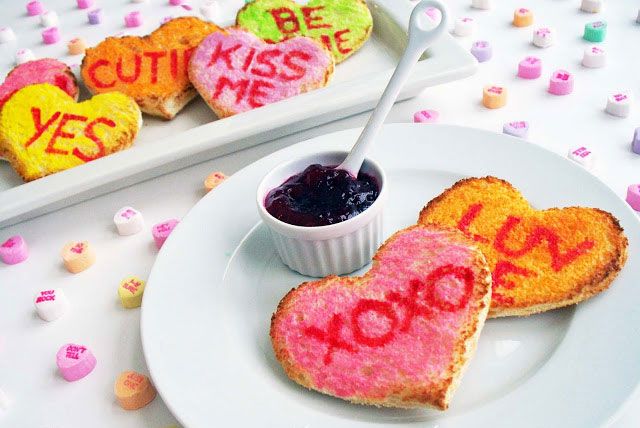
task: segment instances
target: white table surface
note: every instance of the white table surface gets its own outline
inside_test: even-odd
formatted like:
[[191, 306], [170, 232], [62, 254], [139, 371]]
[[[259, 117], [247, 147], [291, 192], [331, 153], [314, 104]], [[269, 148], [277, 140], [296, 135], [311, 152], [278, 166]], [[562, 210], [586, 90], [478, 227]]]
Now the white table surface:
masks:
[[[0, 388], [14, 401], [7, 412], [0, 411], [0, 427], [66, 428], [87, 425], [93, 427], [165, 427], [176, 422], [159, 397], [141, 411], [128, 412], [118, 408], [113, 395], [113, 384], [119, 372], [130, 369], [146, 373], [139, 332], [139, 310], [121, 309], [116, 292], [119, 281], [129, 275], [147, 276], [157, 254], [149, 229], [152, 224], [173, 217], [182, 218], [203, 195], [202, 181], [209, 172], [219, 170], [231, 174], [263, 156], [295, 142], [334, 131], [363, 125], [369, 114], [361, 114], [247, 150], [203, 163], [10, 227], [0, 230], [0, 242], [14, 234], [22, 234], [29, 243], [31, 254], [27, 262], [14, 266], [0, 265]], [[629, 150], [634, 128], [640, 125], [640, 108], [634, 107], [630, 117], [622, 119], [609, 116], [603, 111], [607, 95], [618, 89], [629, 89], [637, 96], [639, 92], [640, 58], [636, 53], [640, 42], [640, 25], [635, 23], [639, 4], [628, 0], [608, 1], [604, 12], [596, 15], [580, 12], [578, 0], [500, 0], [492, 11], [471, 10], [468, 0], [449, 0], [453, 16], [470, 16], [477, 19], [480, 28], [474, 37], [458, 39], [468, 47], [472, 40], [487, 39], [494, 45], [494, 59], [480, 65], [478, 74], [468, 79], [429, 89], [416, 98], [395, 105], [387, 122], [411, 122], [414, 111], [426, 108], [439, 110], [442, 123], [463, 125], [501, 132], [503, 122], [514, 120], [530, 120], [532, 140], [549, 150], [565, 154], [570, 147], [580, 144], [592, 149], [598, 157], [597, 174], [622, 198], [628, 184], [640, 182], [640, 157]], [[92, 349], [98, 360], [96, 370], [80, 382], [68, 383], [56, 373], [55, 352], [65, 342], [83, 343]], [[602, 45], [608, 50], [609, 64], [603, 69], [587, 69], [580, 66], [583, 49], [587, 44], [581, 37], [584, 23], [605, 18], [609, 24], [607, 39]], [[42, 322], [33, 311], [33, 296], [39, 289], [62, 287], [72, 303], [72, 310], [54, 323]], [[94, 246], [98, 256], [95, 266], [78, 275], [69, 274], [62, 265], [59, 253], [65, 242], [75, 239], [89, 240]], [[118, 236], [112, 222], [113, 213], [124, 205], [131, 205], [142, 211], [147, 223], [147, 231], [130, 237]], [[545, 92], [550, 72], [563, 67], [577, 75], [573, 95], [558, 98]], [[486, 110], [480, 103], [482, 86], [490, 83], [503, 84], [509, 89], [509, 103], [500, 110]], [[517, 63], [530, 53], [543, 59], [543, 77], [532, 82], [514, 77]], [[530, 45], [532, 29], [540, 24], [558, 29], [557, 45], [543, 50]], [[640, 426], [640, 393], [636, 395], [613, 427]], [[509, 25], [513, 12], [519, 6], [529, 7], [534, 11], [536, 23], [533, 27], [518, 29]]]

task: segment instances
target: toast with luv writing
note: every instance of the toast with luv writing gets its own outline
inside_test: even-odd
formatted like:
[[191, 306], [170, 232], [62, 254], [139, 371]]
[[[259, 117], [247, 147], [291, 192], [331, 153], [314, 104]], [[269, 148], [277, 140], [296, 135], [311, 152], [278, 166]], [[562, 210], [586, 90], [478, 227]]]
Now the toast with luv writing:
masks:
[[607, 289], [624, 265], [627, 257], [627, 240], [616, 218], [607, 212], [593, 208], [575, 207], [535, 210], [511, 183], [494, 177], [463, 179], [428, 203], [420, 214], [419, 223], [456, 227], [475, 241], [486, 257], [492, 271], [493, 289], [490, 317], [531, 314], [578, 303]]
[[276, 357], [290, 378], [305, 387], [359, 404], [406, 408], [431, 407], [443, 410], [447, 408], [469, 360], [473, 354], [490, 305], [491, 277], [484, 256], [472, 242], [458, 231], [431, 226], [413, 226], [396, 233], [381, 246], [374, 257], [371, 270], [361, 277], [344, 277], [330, 276], [317, 281], [304, 283], [284, 296], [272, 318], [270, 334]]
[[268, 44], [249, 32], [237, 29], [228, 29], [227, 33], [214, 33], [205, 39], [193, 53], [189, 68], [189, 78], [198, 91], [219, 118], [222, 118], [285, 99], [313, 89], [326, 86], [332, 75], [334, 68], [334, 62], [329, 52], [322, 45], [310, 38], [298, 37], [275, 44]]
[[81, 66], [82, 79], [89, 90], [94, 94], [115, 91], [119, 91], [134, 98], [143, 112], [166, 119], [171, 119], [190, 101], [198, 94], [189, 82], [187, 69], [190, 57], [196, 46], [210, 33], [222, 30], [214, 24], [192, 17], [183, 17], [170, 20], [146, 37], [129, 36], [123, 37], [109, 37], [94, 47], [87, 50]]
[[296, 36], [305, 36], [313, 38], [321, 42], [331, 51], [336, 63], [340, 63], [359, 49], [367, 40], [371, 33], [373, 24], [371, 14], [364, 0], [310, 0], [304, 6], [290, 0], [254, 0], [243, 7], [237, 14], [236, 25], [250, 31], [269, 42], [278, 42]]
[[37, 84], [24, 87], [10, 97], [0, 112], [0, 145], [3, 154], [26, 182], [80, 165], [129, 147], [133, 142], [142, 124], [141, 111], [133, 99], [119, 92], [98, 95], [89, 100], [78, 103], [58, 87], [47, 84]]

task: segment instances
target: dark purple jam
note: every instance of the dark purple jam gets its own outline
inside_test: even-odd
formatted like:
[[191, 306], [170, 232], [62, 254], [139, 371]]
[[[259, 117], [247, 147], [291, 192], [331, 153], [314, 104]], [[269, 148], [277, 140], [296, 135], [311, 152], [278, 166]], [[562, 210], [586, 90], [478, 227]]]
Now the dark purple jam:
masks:
[[347, 220], [361, 213], [371, 206], [379, 195], [379, 187], [376, 180], [373, 176], [360, 172], [356, 180], [347, 171], [334, 169], [336, 167], [315, 164], [307, 167], [304, 171], [289, 178], [281, 185], [268, 193], [265, 200], [265, 208], [274, 217], [288, 224], [308, 227], [329, 225]]

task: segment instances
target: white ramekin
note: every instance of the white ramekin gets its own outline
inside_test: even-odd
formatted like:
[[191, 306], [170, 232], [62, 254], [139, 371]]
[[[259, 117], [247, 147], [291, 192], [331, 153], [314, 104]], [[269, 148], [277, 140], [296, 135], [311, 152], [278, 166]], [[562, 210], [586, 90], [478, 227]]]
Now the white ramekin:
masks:
[[339, 275], [353, 272], [370, 262], [375, 252], [382, 242], [382, 213], [387, 198], [388, 188], [384, 171], [376, 162], [366, 159], [361, 170], [375, 177], [380, 187], [379, 196], [367, 210], [346, 221], [326, 226], [310, 227], [291, 225], [278, 220], [267, 212], [264, 202], [269, 191], [281, 185], [286, 179], [302, 171], [311, 164], [332, 165], [339, 165], [348, 153], [344, 151], [333, 151], [313, 154], [279, 165], [266, 175], [259, 185], [257, 192], [257, 203], [260, 216], [269, 229], [273, 242], [282, 261], [293, 270], [308, 276], [321, 277], [333, 274]]

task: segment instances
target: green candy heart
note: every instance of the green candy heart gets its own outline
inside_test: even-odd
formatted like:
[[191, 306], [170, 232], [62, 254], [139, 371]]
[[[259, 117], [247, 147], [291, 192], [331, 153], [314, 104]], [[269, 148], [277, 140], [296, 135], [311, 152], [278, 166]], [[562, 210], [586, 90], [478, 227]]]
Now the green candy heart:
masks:
[[370, 11], [363, 0], [311, 0], [305, 5], [301, 5], [290, 0], [254, 0], [243, 7], [238, 13], [236, 20], [236, 25], [249, 31], [268, 42], [278, 42], [296, 36], [306, 36], [316, 39], [330, 50], [336, 62], [341, 62], [360, 48], [370, 36], [373, 24]]

